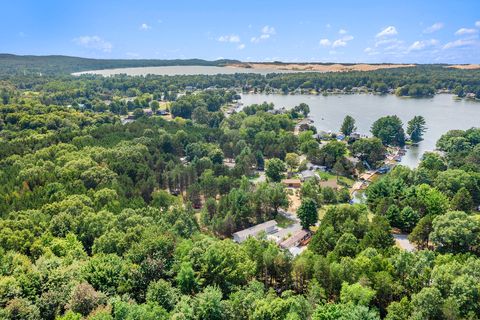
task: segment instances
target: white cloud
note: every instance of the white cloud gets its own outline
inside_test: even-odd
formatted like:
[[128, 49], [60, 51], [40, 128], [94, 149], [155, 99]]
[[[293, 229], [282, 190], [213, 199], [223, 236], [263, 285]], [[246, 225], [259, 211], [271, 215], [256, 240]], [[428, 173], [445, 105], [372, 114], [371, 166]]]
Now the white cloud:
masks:
[[327, 23], [325, 27], [327, 28], [331, 28], [331, 24]]
[[429, 39], [431, 40], [425, 40], [415, 41], [408, 49], [408, 51], [412, 51], [421, 50], [425, 49], [425, 48], [437, 45], [439, 43], [438, 40], [434, 39]]
[[354, 39], [354, 37], [350, 35], [347, 35], [343, 37], [334, 41], [332, 44], [332, 48], [340, 47], [344, 47], [348, 44], [346, 43]]
[[455, 35], [469, 35], [474, 34], [478, 32], [478, 30], [474, 29], [465, 28], [461, 28], [455, 32]]
[[365, 48], [364, 51], [365, 53], [369, 53], [373, 51], [373, 49], [369, 47]]
[[113, 47], [111, 43], [105, 40], [98, 36], [94, 35], [95, 36], [81, 36], [77, 38], [73, 39], [73, 40], [77, 45], [82, 46], [86, 48], [98, 50], [105, 52], [111, 52], [111, 51]]
[[237, 49], [242, 50], [245, 48], [245, 44], [241, 43], [243, 44], [239, 44], [237, 47]]
[[271, 36], [276, 34], [276, 32], [275, 28], [267, 25], [266, 25], [261, 29], [261, 33], [259, 36], [255, 36], [250, 39], [251, 42], [254, 43], [259, 43], [260, 41], [269, 39]]
[[343, 29], [340, 29], [338, 33], [342, 35], [347, 34], [347, 30]]
[[147, 25], [149, 24], [143, 23], [142, 23], [140, 27], [140, 30], [144, 30], [145, 31], [151, 29], [151, 26]]
[[381, 37], [385, 37], [390, 36], [397, 35], [398, 33], [395, 27], [393, 26], [388, 26], [376, 35], [377, 38]]
[[230, 35], [226, 35], [220, 36], [217, 40], [221, 42], [225, 42], [236, 43], [240, 42], [240, 37], [238, 35], [232, 34]]
[[321, 39], [319, 43], [321, 45], [319, 46], [328, 47], [336, 48], [339, 47], [345, 47], [349, 41], [353, 40], [354, 38], [353, 36], [349, 35], [344, 35], [344, 36], [332, 42], [328, 39]]
[[475, 24], [476, 27], [480, 28], [480, 21], [476, 21]]
[[347, 44], [347, 42], [341, 39], [338, 39], [334, 41], [332, 45], [333, 48], [341, 47], [345, 47]]
[[444, 24], [440, 22], [437, 22], [423, 30], [423, 33], [427, 34], [435, 32], [443, 28], [444, 26]]
[[470, 39], [460, 39], [450, 42], [449, 42], [443, 46], [443, 49], [448, 49], [460, 47], [467, 47], [473, 45], [477, 43], [476, 40]]
[[319, 43], [321, 46], [326, 47], [330, 46], [331, 45], [331, 41], [328, 39], [321, 39]]
[[267, 34], [274, 35], [276, 33], [275, 28], [267, 25], [262, 28], [262, 32], [263, 34]]

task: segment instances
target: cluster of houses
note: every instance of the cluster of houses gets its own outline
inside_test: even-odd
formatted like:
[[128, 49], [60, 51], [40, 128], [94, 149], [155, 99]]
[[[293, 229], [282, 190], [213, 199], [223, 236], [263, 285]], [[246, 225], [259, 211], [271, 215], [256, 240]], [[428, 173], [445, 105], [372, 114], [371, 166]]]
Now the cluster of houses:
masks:
[[237, 101], [229, 105], [227, 109], [226, 109], [224, 113], [226, 117], [227, 117], [241, 109], [243, 105], [243, 103]]
[[[164, 109], [160, 109], [155, 111], [155, 112], [150, 108], [144, 108], [143, 111], [144, 115], [148, 117], [150, 117], [154, 115], [161, 116], [165, 116], [170, 115], [170, 112], [168, 110]], [[132, 122], [135, 120], [135, 116], [134, 116], [133, 112], [129, 112], [126, 116], [122, 117], [121, 120], [122, 124], [124, 124]]]
[[233, 234], [233, 240], [238, 243], [241, 243], [245, 241], [250, 237], [259, 237], [266, 236], [267, 239], [273, 241], [281, 248], [289, 251], [294, 257], [306, 250], [308, 242], [310, 241], [311, 235], [309, 231], [302, 229], [299, 223], [296, 223], [289, 227], [285, 228], [280, 228], [275, 220], [270, 220], [268, 221], [237, 232]]

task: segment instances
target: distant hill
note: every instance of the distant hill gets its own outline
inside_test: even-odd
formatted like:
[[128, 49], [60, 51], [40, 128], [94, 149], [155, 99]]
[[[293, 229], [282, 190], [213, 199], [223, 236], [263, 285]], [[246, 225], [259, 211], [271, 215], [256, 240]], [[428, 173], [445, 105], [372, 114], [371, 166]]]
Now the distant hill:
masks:
[[220, 66], [241, 62], [236, 60], [229, 60], [225, 59], [221, 60], [210, 61], [199, 59], [178, 59], [170, 60], [148, 59], [93, 59], [58, 55], [40, 56], [26, 55], [0, 54], [0, 75], [27, 74], [42, 74], [46, 75], [55, 74], [68, 74], [81, 71], [104, 69], [134, 67], [165, 66], [196, 65], [201, 66]]

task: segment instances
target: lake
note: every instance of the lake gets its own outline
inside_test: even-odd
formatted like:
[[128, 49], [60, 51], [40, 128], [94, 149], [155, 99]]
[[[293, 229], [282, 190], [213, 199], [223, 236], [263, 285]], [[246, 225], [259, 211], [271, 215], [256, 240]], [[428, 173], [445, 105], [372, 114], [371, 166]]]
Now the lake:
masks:
[[242, 101], [245, 106], [256, 103], [269, 102], [274, 103], [276, 108], [286, 107], [290, 108], [303, 102], [310, 106], [310, 116], [318, 130], [338, 132], [344, 118], [348, 114], [355, 118], [358, 133], [371, 135], [370, 128], [374, 121], [383, 116], [390, 115], [397, 115], [402, 119], [405, 131], [407, 122], [416, 115], [425, 117], [428, 128], [424, 135], [424, 140], [416, 147], [410, 147], [406, 155], [402, 158], [401, 164], [411, 167], [417, 166], [424, 152], [434, 150], [436, 142], [443, 134], [452, 129], [466, 129], [480, 126], [480, 103], [472, 101], [454, 99], [454, 95], [446, 94], [440, 94], [430, 98], [417, 99], [407, 98], [401, 98], [391, 95], [356, 94], [352, 95], [331, 95], [327, 96], [317, 95], [246, 94], [242, 94]]
[[[261, 69], [234, 67], [201, 66], [160, 66], [158, 67], [144, 67], [124, 68], [97, 70], [85, 71], [74, 73], [72, 75], [91, 74], [96, 74], [106, 76], [110, 76], [120, 74], [125, 74], [133, 76], [144, 76], [149, 74], [156, 75], [201, 75], [231, 74], [240, 73], [252, 73], [265, 75], [269, 73], [295, 73], [300, 71], [292, 70], [277, 70], [269, 68]], [[308, 72], [307, 70], [302, 72]]]

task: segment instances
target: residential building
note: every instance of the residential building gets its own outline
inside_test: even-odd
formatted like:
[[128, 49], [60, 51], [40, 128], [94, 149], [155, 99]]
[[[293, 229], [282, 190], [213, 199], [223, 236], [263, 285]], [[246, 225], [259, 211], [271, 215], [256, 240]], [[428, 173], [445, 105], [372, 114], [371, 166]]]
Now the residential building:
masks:
[[285, 179], [281, 181], [286, 187], [293, 188], [300, 188], [302, 183], [300, 179]]
[[265, 232], [263, 233], [269, 234], [273, 233], [277, 231], [277, 223], [274, 219], [269, 221], [265, 222], [251, 227], [234, 233], [233, 236], [233, 240], [238, 243], [242, 243], [250, 237], [257, 237], [260, 233]]

